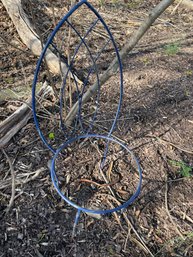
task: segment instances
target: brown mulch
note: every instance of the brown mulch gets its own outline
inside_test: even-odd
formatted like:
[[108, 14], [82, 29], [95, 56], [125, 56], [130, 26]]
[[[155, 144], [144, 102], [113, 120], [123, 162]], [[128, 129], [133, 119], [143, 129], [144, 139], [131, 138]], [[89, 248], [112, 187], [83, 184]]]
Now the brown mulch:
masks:
[[[193, 36], [192, 31], [193, 21], [192, 12], [179, 7], [174, 14], [170, 14], [175, 6], [171, 6], [156, 22], [124, 62], [124, 94], [120, 117], [113, 135], [126, 143], [139, 159], [143, 172], [143, 181], [141, 193], [134, 203], [121, 213], [103, 216], [98, 219], [82, 213], [76, 229], [76, 237], [71, 237], [76, 211], [62, 200], [53, 187], [47, 165], [53, 154], [44, 145], [37, 134], [33, 120], [23, 127], [4, 150], [12, 162], [15, 174], [15, 198], [13, 207], [6, 216], [5, 211], [11, 196], [11, 175], [8, 160], [0, 150], [0, 257], [19, 256], [57, 257], [70, 256], [133, 256], [184, 256], [189, 257], [193, 256], [193, 145]], [[62, 190], [77, 203], [90, 208], [113, 208], [118, 204], [109, 191], [108, 186], [99, 172], [99, 162], [104, 149], [104, 141], [92, 140], [80, 147], [75, 143], [68, 148], [66, 153], [69, 158], [60, 157], [56, 164]], [[1, 67], [0, 90], [7, 88], [14, 88], [24, 83], [29, 87], [32, 83], [37, 58], [32, 55], [21, 42], [1, 2], [0, 6], [1, 12], [0, 22], [2, 29], [2, 36], [28, 53], [22, 52], [1, 39]], [[120, 49], [126, 40], [137, 27], [157, 1], [131, 1], [123, 4], [122, 1], [103, 1], [92, 1], [110, 27]], [[135, 165], [116, 145], [112, 143], [104, 172], [110, 180], [110, 185], [118, 195], [120, 200], [124, 200], [131, 195], [138, 181]], [[98, 133], [107, 133], [111, 125], [117, 106], [119, 94], [119, 77], [117, 73], [101, 88], [100, 105], [93, 130]], [[45, 39], [54, 25], [51, 3], [46, 1], [31, 1], [31, 8], [27, 9], [27, 1], [23, 1], [29, 18], [33, 20], [29, 10], [33, 10], [40, 32], [44, 32]], [[55, 139], [48, 139], [56, 149], [64, 140], [58, 127], [58, 110], [52, 101], [47, 106], [49, 112], [53, 113], [52, 119], [40, 118], [41, 128], [46, 136], [50, 131], [55, 133]], [[10, 100], [0, 105], [0, 122], [22, 103]], [[91, 49], [97, 51], [97, 44], [101, 46], [106, 38], [96, 33], [102, 30], [100, 25], [89, 40]], [[113, 57], [113, 49], [110, 45], [107, 52], [101, 57], [99, 65], [101, 73], [108, 65]], [[81, 32], [86, 30], [90, 16], [85, 16], [80, 12], [74, 22]], [[59, 0], [53, 3], [57, 23], [66, 12], [66, 5]], [[90, 64], [85, 54], [84, 67], [80, 67], [79, 59], [75, 68], [84, 76]], [[89, 121], [89, 111], [92, 112], [95, 101], [95, 97], [84, 109], [85, 120]], [[113, 161], [112, 171], [107, 170]], [[54, 80], [59, 83], [59, 79], [55, 75]], [[43, 109], [40, 114], [45, 115]]]

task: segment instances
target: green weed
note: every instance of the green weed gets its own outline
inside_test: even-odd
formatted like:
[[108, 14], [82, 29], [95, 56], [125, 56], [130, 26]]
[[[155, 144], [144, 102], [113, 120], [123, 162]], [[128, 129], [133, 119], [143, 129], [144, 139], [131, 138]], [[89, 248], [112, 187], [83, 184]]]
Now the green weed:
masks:
[[142, 1], [140, 0], [131, 0], [133, 1], [128, 1], [127, 6], [129, 9], [133, 9], [138, 8], [140, 4]]
[[99, 4], [101, 8], [102, 7], [105, 5], [105, 0], [99, 0]]
[[193, 75], [193, 71], [192, 70], [188, 70], [184, 72], [185, 74], [185, 75], [189, 76]]
[[48, 137], [50, 138], [48, 139], [54, 140], [55, 139], [55, 135], [52, 131], [51, 133], [49, 133]]
[[[193, 232], [190, 232], [188, 231], [184, 233], [185, 239], [183, 239], [180, 237], [175, 237], [164, 243], [163, 247], [155, 254], [156, 257], [161, 256], [163, 256], [163, 253], [167, 251], [168, 248], [170, 252], [170, 254], [172, 250], [172, 253], [175, 254], [176, 250], [178, 253], [179, 251], [183, 254], [188, 250], [186, 249], [190, 249], [193, 243]], [[177, 255], [170, 255], [173, 256], [177, 256]], [[184, 256], [186, 256], [185, 255], [181, 255]]]
[[112, 0], [113, 5], [114, 4], [118, 4], [119, 2], [119, 0]]
[[9, 78], [5, 78], [5, 82], [9, 84], [15, 83], [14, 82], [14, 78], [10, 77]]
[[165, 45], [164, 48], [164, 52], [168, 55], [175, 55], [180, 51], [180, 47], [179, 43], [170, 43], [172, 44]]
[[190, 91], [187, 89], [184, 90], [184, 95], [187, 97], [191, 96], [190, 95]]
[[144, 63], [143, 64], [147, 65], [150, 64], [150, 59], [146, 57], [145, 57], [140, 60]]
[[182, 177], [190, 177], [191, 175], [192, 167], [188, 165], [184, 162], [183, 161], [179, 161], [169, 160], [169, 162], [171, 165], [179, 168], [179, 172]]

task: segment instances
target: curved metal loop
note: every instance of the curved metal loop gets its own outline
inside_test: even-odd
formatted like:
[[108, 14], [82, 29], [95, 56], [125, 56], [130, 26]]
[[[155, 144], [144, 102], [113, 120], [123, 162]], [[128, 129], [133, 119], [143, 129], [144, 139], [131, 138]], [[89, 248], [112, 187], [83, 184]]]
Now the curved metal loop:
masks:
[[[131, 150], [125, 145], [119, 141], [111, 137], [106, 136], [102, 135], [92, 134], [85, 134], [87, 135], [82, 135], [71, 139], [66, 142], [58, 149], [57, 150], [52, 160], [51, 169], [50, 168], [52, 182], [56, 190], [63, 200], [64, 200], [70, 205], [80, 211], [89, 213], [98, 214], [106, 214], [118, 211], [127, 207], [132, 204], [139, 194], [141, 189], [142, 179], [142, 171], [139, 162]], [[58, 184], [58, 181], [55, 168], [55, 162], [62, 150], [66, 148], [71, 144], [81, 139], [86, 139], [84, 138], [89, 138], [102, 139], [106, 140], [109, 142], [113, 142], [117, 144], [127, 151], [127, 153], [131, 155], [136, 164], [138, 172], [139, 178], [138, 184], [135, 191], [131, 197], [123, 204], [115, 208], [106, 210], [97, 210], [87, 209], [83, 207], [79, 206], [64, 195], [61, 191]]]
[[[98, 88], [96, 102], [98, 107], [99, 103], [100, 91], [100, 80], [98, 72], [97, 73], [96, 63], [107, 44], [105, 44], [95, 59], [93, 57], [85, 41], [85, 37], [89, 35], [89, 34], [99, 21], [107, 32], [109, 36], [108, 42], [112, 42], [117, 57], [119, 62], [120, 86], [119, 102], [117, 108], [116, 114], [109, 132], [108, 135], [111, 135], [115, 127], [118, 117], [120, 111], [123, 93], [123, 81], [122, 66], [117, 46], [111, 33], [105, 22], [95, 9], [86, 0], [82, 0], [82, 1], [76, 4], [62, 19], [55, 28], [51, 34], [46, 44], [45, 45], [43, 50], [38, 61], [34, 77], [32, 88], [32, 107], [34, 119], [35, 124], [40, 137], [46, 146], [55, 154], [56, 149], [51, 146], [41, 130], [39, 122], [36, 113], [36, 100], [35, 96], [36, 92], [36, 86], [41, 66], [47, 50], [52, 42], [58, 30], [62, 27], [65, 22], [75, 31], [77, 35], [81, 40], [80, 44], [75, 51], [74, 55], [72, 58], [70, 65], [66, 65], [68, 66], [67, 72], [65, 76], [61, 90], [60, 103], [60, 114], [61, 126], [65, 134], [65, 126], [63, 120], [62, 114], [63, 98], [65, 89], [66, 81], [68, 74], [71, 70], [72, 64], [73, 66], [74, 59], [82, 43], [86, 48], [92, 61], [93, 65], [89, 71], [85, 80], [83, 87], [82, 92], [79, 92], [77, 82], [74, 76], [74, 81], [76, 85], [76, 89], [78, 97], [79, 107], [78, 115], [77, 120], [78, 120], [83, 133], [87, 133], [91, 132], [97, 113], [98, 108], [97, 107], [89, 126], [86, 132], [83, 128], [83, 122], [81, 112], [82, 102], [82, 98], [86, 89], [88, 82], [89, 77], [94, 69], [97, 77], [97, 82]], [[71, 15], [83, 4], [85, 4], [97, 18], [91, 26], [83, 38], [82, 38], [76, 29], [68, 20]], [[71, 72], [73, 76], [73, 72]]]

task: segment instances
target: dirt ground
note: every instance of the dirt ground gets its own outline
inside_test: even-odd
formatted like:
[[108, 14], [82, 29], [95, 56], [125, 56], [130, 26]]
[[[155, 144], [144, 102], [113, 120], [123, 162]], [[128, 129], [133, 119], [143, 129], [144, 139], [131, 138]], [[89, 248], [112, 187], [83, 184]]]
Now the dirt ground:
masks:
[[[139, 160], [143, 174], [143, 180], [140, 196], [123, 212], [97, 217], [81, 214], [76, 230], [76, 235], [72, 237], [73, 226], [76, 210], [64, 202], [57, 193], [51, 181], [48, 163], [53, 154], [48, 150], [39, 137], [32, 119], [18, 132], [4, 149], [7, 156], [0, 150], [0, 257], [31, 256], [35, 257], [94, 256], [124, 256], [189, 257], [193, 256], [193, 57], [193, 17], [192, 12], [180, 6], [174, 11], [176, 5], [172, 5], [155, 23], [123, 62], [124, 88], [123, 100], [119, 118], [113, 137], [122, 141], [132, 150]], [[83, 142], [81, 146], [74, 142], [64, 153], [67, 157], [60, 156], [56, 163], [57, 174], [62, 190], [70, 199], [87, 208], [109, 209], [119, 205], [107, 187], [97, 165], [104, 153], [104, 141], [96, 139]], [[1, 67], [0, 90], [8, 88], [15, 90], [23, 84], [30, 88], [32, 84], [37, 59], [22, 43], [1, 2], [0, 5], [1, 14], [0, 21], [2, 34], [0, 40]], [[149, 11], [160, 1], [113, 1], [90, 1], [97, 9], [109, 27], [120, 49], [145, 18]], [[108, 175], [112, 189], [119, 193], [119, 201], [124, 201], [131, 196], [137, 185], [139, 178], [132, 160], [115, 144], [111, 144], [104, 173]], [[53, 1], [22, 1], [30, 19], [35, 22], [35, 27], [45, 40], [55, 25], [67, 11], [70, 1]], [[92, 131], [102, 134], [107, 134], [112, 125], [119, 99], [119, 72], [101, 88], [98, 111]], [[45, 101], [47, 112], [39, 109], [41, 128], [49, 143], [56, 149], [65, 140], [56, 121], [58, 117], [58, 107], [52, 100]], [[87, 40], [90, 49], [97, 53], [108, 37], [99, 25]], [[26, 98], [19, 100], [11, 100], [0, 103], [0, 121], [2, 121], [17, 109]], [[80, 49], [81, 58], [78, 57], [74, 65], [77, 73], [84, 77], [90, 63], [84, 49]], [[84, 33], [93, 18], [80, 10], [73, 21], [79, 31]], [[99, 74], [103, 72], [114, 57], [114, 49], [110, 44], [97, 63], [99, 70]], [[9, 158], [12, 162], [15, 175], [15, 200], [12, 208], [6, 216], [5, 211], [11, 196], [11, 175]], [[83, 107], [83, 125], [87, 128], [97, 99], [93, 97], [92, 101]], [[41, 83], [47, 69], [43, 66], [38, 79]], [[73, 50], [76, 37], [72, 32], [71, 52]], [[66, 54], [66, 45], [63, 41], [61, 48]], [[90, 84], [96, 78], [91, 73]], [[53, 75], [54, 82], [58, 83], [59, 78]], [[58, 34], [58, 39], [60, 42], [63, 34]], [[50, 136], [49, 132], [54, 132], [54, 139]], [[107, 168], [113, 163], [112, 169]]]

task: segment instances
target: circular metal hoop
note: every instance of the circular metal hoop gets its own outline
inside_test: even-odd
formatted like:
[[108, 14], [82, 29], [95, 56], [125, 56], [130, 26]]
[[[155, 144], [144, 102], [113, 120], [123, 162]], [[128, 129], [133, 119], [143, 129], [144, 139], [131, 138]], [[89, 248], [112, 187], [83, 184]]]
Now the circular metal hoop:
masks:
[[[63, 144], [56, 152], [52, 160], [51, 169], [51, 178], [53, 183], [56, 190], [63, 200], [64, 200], [70, 205], [77, 209], [78, 211], [87, 212], [95, 214], [106, 214], [121, 210], [122, 209], [127, 207], [132, 204], [139, 194], [141, 189], [142, 179], [142, 172], [139, 163], [137, 159], [133, 153], [127, 146], [115, 139], [114, 138], [102, 135], [92, 134], [88, 134], [86, 135], [82, 135], [75, 138], [73, 138]], [[113, 209], [103, 210], [93, 210], [84, 208], [80, 206], [79, 206], [67, 198], [61, 191], [58, 185], [58, 181], [55, 168], [55, 162], [57, 158], [63, 149], [64, 149], [74, 142], [75, 142], [81, 139], [85, 139], [86, 138], [104, 139], [109, 142], [113, 142], [117, 144], [118, 144], [132, 156], [137, 166], [139, 178], [139, 181], [135, 191], [131, 197], [123, 204]]]

